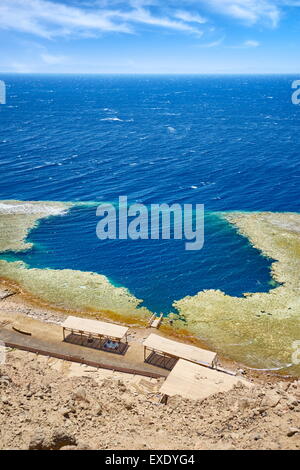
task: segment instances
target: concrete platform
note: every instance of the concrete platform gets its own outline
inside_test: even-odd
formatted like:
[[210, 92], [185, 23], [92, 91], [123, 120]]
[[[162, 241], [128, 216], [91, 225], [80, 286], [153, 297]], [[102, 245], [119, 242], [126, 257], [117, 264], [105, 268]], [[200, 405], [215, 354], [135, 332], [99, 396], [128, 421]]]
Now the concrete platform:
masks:
[[[138, 356], [136, 361], [129, 361], [126, 357], [114, 355], [110, 353], [87, 348], [82, 346], [66, 343], [62, 341], [57, 341], [42, 339], [35, 336], [33, 332], [32, 337], [16, 332], [9, 328], [0, 328], [0, 340], [6, 344], [6, 346], [36, 353], [47, 356], [54, 357], [70, 361], [90, 365], [95, 367], [144, 376], [156, 378], [168, 376], [168, 372], [147, 364], [143, 364], [143, 352], [140, 344], [140, 350], [141, 362], [138, 361]], [[45, 325], [45, 329], [49, 328], [50, 325]], [[129, 344], [129, 354], [131, 345]], [[134, 356], [138, 352], [134, 351]]]

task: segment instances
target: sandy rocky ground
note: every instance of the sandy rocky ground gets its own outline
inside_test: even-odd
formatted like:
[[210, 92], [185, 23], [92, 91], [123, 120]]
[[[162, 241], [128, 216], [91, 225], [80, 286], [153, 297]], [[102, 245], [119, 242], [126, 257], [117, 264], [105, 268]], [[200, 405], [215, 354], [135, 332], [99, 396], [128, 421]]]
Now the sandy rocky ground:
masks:
[[155, 450], [186, 449], [300, 449], [300, 381], [256, 385], [250, 389], [240, 385], [228, 393], [215, 395], [201, 402], [186, 400], [179, 397], [170, 398], [167, 405], [159, 403], [158, 391], [160, 384], [157, 380], [104, 371], [19, 351], [13, 350], [8, 352], [5, 365], [0, 365], [0, 449], [131, 449], [151, 449]]
[[6, 286], [3, 282], [0, 281], [0, 311], [6, 312], [12, 312], [21, 314], [25, 316], [37, 319], [46, 323], [50, 323], [61, 324], [65, 320], [66, 316], [52, 309], [44, 307], [39, 307], [33, 304], [29, 301], [25, 301], [17, 288], [15, 289]]

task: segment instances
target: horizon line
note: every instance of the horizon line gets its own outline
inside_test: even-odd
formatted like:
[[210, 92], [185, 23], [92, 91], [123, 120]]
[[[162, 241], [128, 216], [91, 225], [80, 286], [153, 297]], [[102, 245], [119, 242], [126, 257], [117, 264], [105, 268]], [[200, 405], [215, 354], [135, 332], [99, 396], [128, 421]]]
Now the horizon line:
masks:
[[300, 76], [300, 71], [296, 72], [166, 72], [162, 73], [158, 72], [153, 73], [143, 72], [12, 72], [8, 71], [4, 72], [0, 71], [0, 75], [14, 75], [18, 76], [23, 75], [93, 75], [102, 76], [100, 75], [113, 76], [117, 76], [121, 75], [126, 76], [136, 76], [140, 75], [147, 76], [225, 76], [223, 75], [232, 76], [250, 76], [248, 75], [257, 76], [273, 75], [279, 76], [296, 75]]

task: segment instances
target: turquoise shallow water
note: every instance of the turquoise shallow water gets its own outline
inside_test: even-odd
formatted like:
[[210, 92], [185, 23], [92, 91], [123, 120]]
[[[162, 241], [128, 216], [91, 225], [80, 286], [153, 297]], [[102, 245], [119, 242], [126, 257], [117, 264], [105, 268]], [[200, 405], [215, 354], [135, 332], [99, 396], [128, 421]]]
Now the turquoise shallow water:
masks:
[[169, 311], [173, 301], [204, 289], [221, 289], [232, 295], [240, 295], [244, 292], [265, 291], [270, 290], [270, 262], [251, 247], [246, 239], [236, 234], [235, 229], [215, 215], [214, 211], [245, 210], [299, 211], [300, 190], [299, 143], [300, 108], [291, 104], [291, 82], [295, 77], [169, 77], [23, 76], [5, 76], [8, 92], [8, 105], [0, 107], [0, 199], [82, 201], [116, 201], [120, 195], [127, 195], [130, 202], [154, 203], [204, 203], [206, 208], [205, 245], [200, 252], [186, 252], [182, 241], [98, 241], [95, 231], [97, 222], [95, 207], [73, 208], [67, 216], [44, 219], [29, 237], [34, 243], [33, 250], [23, 255], [7, 254], [8, 259], [24, 259], [30, 266], [75, 269], [104, 273], [113, 283], [126, 287], [154, 311]]

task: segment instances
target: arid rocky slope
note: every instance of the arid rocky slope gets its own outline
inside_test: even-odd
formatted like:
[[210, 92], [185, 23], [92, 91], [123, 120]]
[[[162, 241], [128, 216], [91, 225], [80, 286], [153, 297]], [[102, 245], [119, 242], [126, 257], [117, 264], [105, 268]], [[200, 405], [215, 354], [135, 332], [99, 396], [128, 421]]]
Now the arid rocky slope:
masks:
[[44, 365], [35, 355], [18, 351], [10, 351], [7, 356], [6, 364], [0, 367], [0, 449], [80, 449], [84, 448], [103, 449], [294, 449], [300, 448], [300, 381], [291, 383], [283, 382], [274, 384], [256, 385], [250, 390], [240, 386], [225, 394], [219, 394], [202, 402], [191, 401], [176, 397], [169, 400], [167, 405], [160, 404], [155, 393], [143, 393], [126, 381], [105, 378], [98, 383], [91, 377], [69, 377]]

